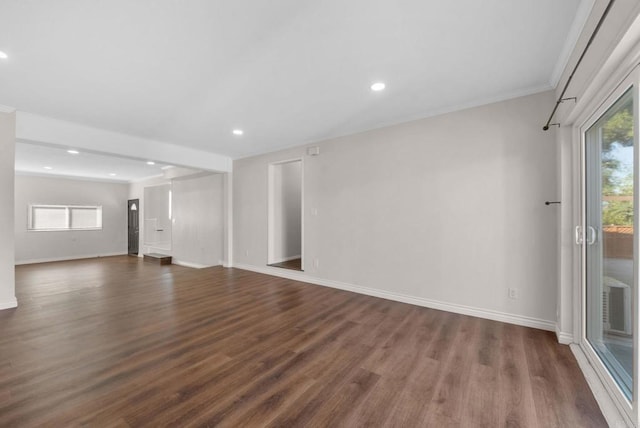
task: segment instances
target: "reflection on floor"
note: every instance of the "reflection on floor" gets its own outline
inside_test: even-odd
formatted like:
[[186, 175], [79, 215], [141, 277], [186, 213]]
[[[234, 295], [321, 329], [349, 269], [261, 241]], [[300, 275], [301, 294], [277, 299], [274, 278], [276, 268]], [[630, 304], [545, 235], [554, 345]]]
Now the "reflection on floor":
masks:
[[268, 266], [282, 268], [292, 270], [302, 271], [301, 260], [301, 258], [296, 258], [298, 259], [295, 259], [278, 263], [271, 264]]

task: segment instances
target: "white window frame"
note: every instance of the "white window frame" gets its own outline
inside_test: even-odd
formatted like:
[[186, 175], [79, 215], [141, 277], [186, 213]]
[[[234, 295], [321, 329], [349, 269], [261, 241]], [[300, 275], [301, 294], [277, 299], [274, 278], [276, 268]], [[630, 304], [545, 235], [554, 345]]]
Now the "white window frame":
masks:
[[[637, 140], [640, 129], [638, 122], [638, 109], [640, 102], [640, 69], [638, 61], [634, 60], [621, 67], [601, 85], [598, 91], [585, 98], [585, 104], [579, 105], [572, 121], [572, 154], [577, 162], [573, 164], [573, 196], [571, 203], [573, 225], [584, 228], [586, 220], [584, 216], [585, 194], [585, 133], [629, 87], [633, 87], [634, 97], [634, 126], [636, 130], [634, 157], [635, 170], [637, 171], [640, 154], [639, 145]], [[640, 317], [636, 317], [639, 309], [635, 309], [632, 318], [634, 333], [634, 347], [633, 396], [631, 402], [626, 398], [586, 338], [586, 296], [584, 292], [586, 277], [586, 255], [584, 245], [573, 244], [575, 248], [573, 262], [574, 330], [574, 341], [580, 348], [609, 398], [626, 424], [630, 426], [637, 426], [640, 419], [639, 395], [640, 395], [637, 352], [639, 348], [640, 326]], [[638, 202], [640, 185], [640, 174], [634, 174], [634, 181], [634, 206], [640, 207]], [[632, 297], [632, 307], [640, 308], [640, 295], [635, 290]], [[640, 272], [637, 265], [634, 265], [634, 290], [637, 289]], [[634, 237], [634, 252], [638, 255], [638, 236], [637, 232]], [[638, 221], [640, 216], [637, 210], [634, 221], [635, 230], [639, 230]]]
[[[582, 245], [579, 250], [580, 254], [580, 325], [577, 337], [581, 348], [611, 398], [619, 410], [636, 427], [638, 420], [638, 377], [637, 356], [634, 356], [633, 383], [632, 400], [628, 400], [612, 377], [586, 337], [586, 295], [585, 291], [586, 275], [586, 246]], [[585, 179], [585, 133], [629, 88], [633, 88], [634, 110], [634, 127], [636, 131], [636, 141], [634, 153], [634, 163], [638, 163], [638, 146], [637, 142], [638, 124], [638, 90], [640, 86], [640, 75], [635, 67], [628, 75], [613, 88], [605, 97], [601, 98], [598, 107], [589, 111], [574, 129], [578, 132], [581, 170], [580, 175], [580, 203], [579, 212], [580, 218], [579, 225], [584, 228], [585, 223], [584, 210], [586, 186]], [[634, 223], [635, 230], [638, 231], [638, 206], [637, 202], [639, 185], [638, 174], [634, 174], [634, 187], [636, 191], [634, 198], [634, 203], [636, 207]], [[638, 349], [638, 339], [640, 331], [636, 316], [634, 313], [634, 338], [634, 354]], [[633, 290], [637, 289], [638, 281], [637, 266], [634, 266], [634, 283]], [[634, 292], [632, 306], [637, 308], [638, 294]], [[637, 231], [634, 237], [634, 250], [637, 255], [637, 244], [638, 236]]]
[[[49, 204], [29, 204], [28, 209], [27, 230], [31, 232], [53, 232], [103, 230], [103, 207], [100, 205], [71, 205]], [[66, 227], [60, 228], [34, 228], [34, 210], [38, 208], [56, 208], [65, 210], [66, 223]], [[72, 215], [71, 213], [73, 209], [95, 209], [99, 215], [99, 225], [95, 227], [72, 227]]]

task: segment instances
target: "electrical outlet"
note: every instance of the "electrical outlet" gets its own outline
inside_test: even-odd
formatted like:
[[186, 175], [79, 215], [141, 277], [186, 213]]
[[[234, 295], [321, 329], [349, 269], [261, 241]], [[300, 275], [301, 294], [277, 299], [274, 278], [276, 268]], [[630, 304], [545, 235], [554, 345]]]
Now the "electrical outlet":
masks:
[[509, 288], [508, 291], [508, 297], [511, 299], [517, 299], [518, 297], [518, 290], [514, 288]]

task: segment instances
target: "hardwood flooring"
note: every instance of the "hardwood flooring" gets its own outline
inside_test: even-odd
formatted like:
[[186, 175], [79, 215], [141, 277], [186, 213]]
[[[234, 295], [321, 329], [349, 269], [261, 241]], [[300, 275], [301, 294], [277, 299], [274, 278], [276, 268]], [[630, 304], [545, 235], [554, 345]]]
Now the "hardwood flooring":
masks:
[[283, 262], [271, 264], [268, 266], [282, 268], [292, 270], [302, 271], [302, 260], [300, 258], [296, 259], [290, 260]]
[[597, 427], [607, 426], [569, 348], [557, 343], [553, 333], [438, 311], [235, 269], [214, 268], [198, 270], [173, 265], [161, 266], [125, 256], [16, 267], [19, 308], [0, 312], [0, 427], [69, 426], [126, 427], [149, 426], [293, 427], [386, 426], [409, 427]]

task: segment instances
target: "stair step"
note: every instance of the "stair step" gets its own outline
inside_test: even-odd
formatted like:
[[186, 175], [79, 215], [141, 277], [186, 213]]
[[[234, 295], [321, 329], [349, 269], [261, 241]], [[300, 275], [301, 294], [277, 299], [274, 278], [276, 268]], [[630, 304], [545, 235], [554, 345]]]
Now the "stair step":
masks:
[[144, 260], [145, 261], [155, 263], [162, 265], [168, 265], [172, 263], [172, 257], [170, 256], [158, 253], [152, 253], [148, 254], [145, 254], [143, 258]]

